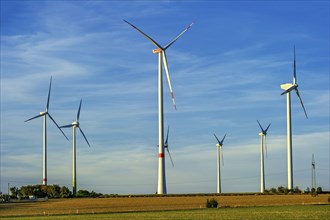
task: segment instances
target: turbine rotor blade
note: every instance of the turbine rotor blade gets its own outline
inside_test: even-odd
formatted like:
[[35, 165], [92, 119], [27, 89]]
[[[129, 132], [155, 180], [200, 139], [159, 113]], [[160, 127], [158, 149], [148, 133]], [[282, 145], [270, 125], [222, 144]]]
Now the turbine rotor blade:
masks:
[[267, 147], [266, 134], [264, 137], [265, 142], [264, 145], [266, 156], [266, 158], [268, 158]]
[[220, 143], [222, 146], [223, 144], [223, 142], [226, 136], [226, 133]]
[[293, 80], [293, 84], [296, 84], [297, 80], [296, 75], [296, 56], [295, 45], [294, 48], [294, 65]]
[[295, 90], [300, 102], [305, 114], [306, 118], [308, 118], [307, 113], [306, 111], [303, 103], [298, 90], [296, 87]]
[[80, 112], [81, 108], [82, 100], [81, 98], [80, 103], [77, 114], [77, 121], [79, 121]]
[[221, 148], [221, 154], [222, 166], [224, 166], [223, 152], [222, 146]]
[[265, 132], [266, 134], [268, 130], [271, 124], [271, 122], [265, 130]]
[[49, 90], [48, 95], [46, 108], [46, 112], [48, 112], [49, 106], [50, 95], [51, 89], [52, 77], [52, 75], [50, 79]]
[[261, 130], [264, 134], [264, 130], [261, 125], [259, 121], [257, 120], [258, 123], [260, 128], [261, 128]]
[[167, 136], [165, 141], [165, 145], [168, 145], [168, 141], [169, 131], [169, 125], [167, 131]]
[[48, 112], [47, 114], [49, 117], [54, 123], [61, 132], [65, 137], [68, 141], [69, 140], [65, 134], [62, 130], [58, 125], [56, 122]]
[[293, 86], [281, 93], [281, 95], [283, 95], [287, 93], [292, 91], [293, 90], [297, 88], [297, 85], [293, 85]]
[[193, 21], [189, 26], [176, 37], [169, 43], [164, 47], [164, 51], [165, 50], [168, 48], [176, 41], [191, 27], [194, 23]]
[[173, 167], [174, 167], [174, 164], [169, 150], [168, 147], [166, 148], [168, 153]]
[[214, 134], [215, 137], [219, 144], [220, 144], [220, 142], [216, 135]]
[[71, 124], [68, 125], [60, 126], [60, 128], [68, 128], [74, 126]]
[[26, 120], [23, 122], [28, 122], [29, 121], [43, 116], [43, 114], [40, 114], [36, 116]]
[[78, 127], [80, 131], [87, 143], [90, 148], [90, 145], [85, 135], [80, 127]]
[[139, 32], [145, 37], [153, 43], [154, 45], [163, 50], [163, 48], [154, 40], [142, 31], [135, 26], [129, 22], [123, 19], [123, 21], [127, 23]]
[[163, 60], [166, 73], [168, 82], [171, 95], [174, 106], [174, 109], [176, 109], [176, 105], [173, 92], [171, 83], [170, 76], [168, 68], [167, 60], [165, 51], [164, 50], [162, 54], [163, 56]]

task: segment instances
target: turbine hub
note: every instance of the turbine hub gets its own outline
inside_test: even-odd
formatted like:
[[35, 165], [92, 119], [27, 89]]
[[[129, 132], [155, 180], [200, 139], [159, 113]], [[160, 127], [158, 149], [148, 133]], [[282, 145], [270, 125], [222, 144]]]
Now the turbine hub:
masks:
[[262, 131], [261, 133], [260, 131], [259, 136], [264, 136], [265, 135]]
[[221, 146], [219, 143], [215, 145], [217, 146], [215, 147], [222, 147], [222, 144]]
[[71, 124], [75, 127], [79, 127], [79, 122], [77, 121], [75, 121]]
[[44, 115], [48, 112], [40, 112], [40, 115]]
[[153, 52], [154, 54], [158, 54], [162, 52], [164, 50], [160, 48], [156, 48], [158, 49], [154, 49]]

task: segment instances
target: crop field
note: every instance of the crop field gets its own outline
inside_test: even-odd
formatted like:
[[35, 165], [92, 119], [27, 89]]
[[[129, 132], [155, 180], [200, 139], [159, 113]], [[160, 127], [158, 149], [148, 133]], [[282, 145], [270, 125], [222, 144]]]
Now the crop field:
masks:
[[[28, 202], [6, 203], [0, 204], [0, 215], [1, 219], [22, 219], [26, 220], [39, 219], [145, 219], [221, 219], [324, 219], [330, 219], [330, 206], [328, 202], [329, 195], [321, 195], [314, 197], [307, 195], [247, 195], [235, 196], [231, 196], [177, 196], [155, 197], [129, 197], [107, 198], [67, 199], [56, 199], [43, 202]], [[206, 200], [214, 198], [219, 202], [220, 209], [205, 209]]]

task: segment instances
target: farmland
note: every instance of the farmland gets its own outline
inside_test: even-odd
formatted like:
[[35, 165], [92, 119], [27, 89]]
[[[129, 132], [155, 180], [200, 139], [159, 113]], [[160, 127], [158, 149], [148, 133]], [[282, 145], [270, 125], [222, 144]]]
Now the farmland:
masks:
[[[278, 216], [279, 220], [284, 213], [290, 215], [293, 211], [300, 215], [301, 219], [305, 216], [311, 217], [310, 213], [318, 213], [319, 219], [323, 219], [323, 217], [328, 215], [330, 206], [323, 204], [328, 204], [328, 194], [324, 194], [314, 197], [307, 195], [250, 195], [226, 195], [220, 196], [210, 195], [182, 196], [128, 197], [106, 198], [63, 199], [59, 199], [49, 200], [45, 202], [28, 202], [6, 203], [0, 204], [0, 215], [2, 220], [9, 216], [12, 219], [32, 219], [36, 219], [36, 216], [53, 216], [49, 219], [66, 219], [66, 217], [83, 216], [87, 217], [112, 219], [133, 219], [141, 219], [152, 218], [165, 219], [173, 215], [172, 219], [188, 219], [193, 216], [196, 220], [204, 215], [216, 217], [222, 215], [228, 215], [228, 219], [234, 219], [229, 216], [249, 214], [248, 216], [252, 215], [251, 219], [257, 219], [261, 213], [274, 213], [270, 216]], [[222, 208], [218, 209], [204, 209], [206, 200], [212, 198], [216, 198]], [[17, 218], [21, 216], [25, 218]], [[174, 217], [179, 216], [179, 218]]]

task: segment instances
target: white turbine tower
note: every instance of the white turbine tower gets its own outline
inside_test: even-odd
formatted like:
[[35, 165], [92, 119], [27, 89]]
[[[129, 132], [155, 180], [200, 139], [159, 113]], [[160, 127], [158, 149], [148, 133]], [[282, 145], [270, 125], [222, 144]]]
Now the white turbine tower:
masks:
[[292, 138], [291, 117], [291, 90], [295, 90], [305, 114], [306, 118], [308, 118], [307, 115], [305, 108], [299, 93], [298, 88], [296, 73], [296, 64], [295, 47], [294, 49], [294, 64], [293, 79], [293, 83], [289, 83], [281, 84], [281, 88], [286, 91], [284, 91], [281, 95], [286, 94], [287, 98], [287, 147], [288, 167], [288, 189], [291, 190], [293, 189], [293, 171], [292, 152]]
[[261, 133], [260, 131], [259, 135], [261, 138], [261, 183], [260, 187], [261, 191], [259, 192], [264, 193], [265, 189], [265, 185], [264, 168], [264, 149], [266, 152], [266, 156], [267, 154], [267, 145], [266, 140], [267, 132], [271, 124], [271, 122], [266, 129], [263, 129], [263, 128], [259, 122], [257, 119], [257, 121], [261, 130]]
[[159, 148], [158, 155], [158, 162], [159, 166], [158, 169], [158, 187], [157, 194], [166, 194], [167, 192], [166, 186], [165, 165], [164, 151], [164, 147], [163, 136], [164, 138], [163, 129], [163, 76], [162, 72], [163, 68], [163, 62], [167, 78], [167, 79], [175, 110], [176, 108], [176, 104], [174, 98], [174, 96], [170, 79], [170, 76], [168, 68], [167, 60], [165, 51], [194, 24], [192, 22], [188, 27], [169, 43], [164, 47], [163, 47], [150, 37], [128, 21], [124, 20], [127, 23], [134, 28], [154, 44], [157, 48], [153, 50], [153, 53], [158, 54], [158, 119], [159, 129], [158, 127], [159, 132], [158, 137], [159, 135], [158, 144]]
[[221, 156], [222, 165], [224, 165], [223, 155], [223, 151], [222, 146], [223, 146], [223, 142], [226, 136], [226, 133], [224, 136], [222, 140], [220, 141], [214, 133], [214, 135], [218, 143], [216, 144], [217, 150], [217, 193], [221, 193], [221, 180], [220, 163], [220, 158]]
[[77, 114], [76, 120], [73, 121], [72, 124], [61, 126], [61, 128], [67, 128], [72, 127], [73, 133], [73, 167], [72, 171], [73, 173], [72, 180], [73, 196], [77, 195], [76, 194], [77, 189], [76, 172], [76, 128], [79, 128], [80, 131], [86, 141], [89, 147], [90, 145], [85, 135], [80, 127], [79, 119], [81, 107], [82, 101], [82, 99], [81, 98]]
[[58, 125], [53, 118], [49, 113], [49, 104], [51, 88], [52, 78], [51, 76], [50, 81], [49, 89], [46, 107], [46, 109], [44, 112], [40, 112], [40, 114], [25, 121], [26, 122], [32, 120], [36, 118], [43, 117], [43, 172], [42, 183], [43, 185], [47, 185], [47, 125], [46, 121], [47, 117], [46, 118], [47, 114], [49, 117], [66, 138], [68, 140], [67, 136], [64, 133]]

